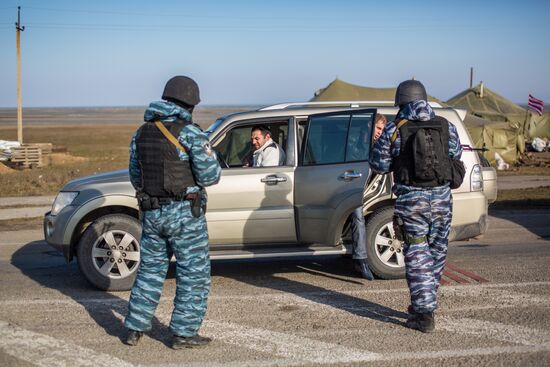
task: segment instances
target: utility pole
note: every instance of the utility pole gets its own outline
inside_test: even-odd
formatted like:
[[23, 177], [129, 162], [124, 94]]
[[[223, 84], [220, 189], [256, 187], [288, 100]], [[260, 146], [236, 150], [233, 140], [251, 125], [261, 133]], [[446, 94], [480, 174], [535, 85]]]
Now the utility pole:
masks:
[[470, 90], [473, 86], [473, 83], [474, 69], [472, 66], [470, 69]]
[[20, 40], [20, 33], [26, 28], [20, 26], [20, 6], [18, 6], [18, 13], [17, 22], [15, 23], [16, 29], [16, 38], [17, 60], [17, 104], [18, 102], [17, 111], [17, 123], [18, 137], [18, 141], [21, 145], [23, 142], [22, 115], [22, 104], [21, 81], [21, 63]]

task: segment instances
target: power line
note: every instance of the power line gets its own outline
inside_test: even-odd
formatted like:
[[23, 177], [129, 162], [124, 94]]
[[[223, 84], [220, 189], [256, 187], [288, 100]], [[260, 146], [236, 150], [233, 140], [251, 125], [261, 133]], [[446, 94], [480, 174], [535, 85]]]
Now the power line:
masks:
[[[398, 31], [430, 29], [430, 25], [420, 24], [362, 25], [347, 25], [331, 24], [330, 26], [320, 25], [313, 26], [296, 24], [282, 26], [278, 24], [241, 24], [237, 25], [225, 24], [214, 25], [164, 24], [117, 24], [85, 23], [73, 23], [31, 22], [26, 26], [36, 29], [75, 29], [98, 30], [168, 30], [172, 29], [206, 31], [230, 31], [234, 30], [239, 31], [268, 31], [291, 32], [298, 31], [338, 32], [361, 31], [390, 31], [394, 30]], [[449, 24], [446, 28], [451, 29], [456, 27]]]
[[153, 17], [155, 16], [162, 17], [186, 17], [201, 18], [224, 19], [291, 19], [302, 20], [306, 19], [315, 20], [334, 20], [334, 17], [318, 17], [306, 16], [294, 17], [282, 16], [278, 17], [272, 16], [268, 17], [264, 16], [240, 16], [218, 15], [202, 15], [187, 13], [147, 13], [133, 12], [111, 11], [89, 10], [51, 8], [33, 7], [26, 7], [26, 9], [30, 9], [46, 11], [62, 12], [79, 13], [96, 14], [119, 15], [129, 15]]

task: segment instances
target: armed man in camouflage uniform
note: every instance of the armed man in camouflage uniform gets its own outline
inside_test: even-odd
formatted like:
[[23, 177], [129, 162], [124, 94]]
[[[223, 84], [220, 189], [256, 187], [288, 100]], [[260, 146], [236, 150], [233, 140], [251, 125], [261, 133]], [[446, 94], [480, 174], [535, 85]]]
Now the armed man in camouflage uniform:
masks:
[[144, 115], [145, 122], [132, 138], [130, 149], [130, 180], [136, 190], [142, 218], [142, 235], [140, 243], [141, 262], [131, 294], [125, 324], [128, 329], [127, 345], [137, 345], [144, 331], [151, 330], [151, 321], [157, 307], [172, 254], [176, 257], [176, 291], [170, 329], [174, 336], [172, 347], [176, 349], [206, 345], [212, 339], [197, 335], [205, 315], [210, 284], [210, 267], [207, 226], [205, 216], [206, 195], [203, 188], [218, 183], [221, 169], [207, 137], [197, 125], [193, 124], [191, 114], [194, 107], [200, 101], [198, 85], [191, 79], [183, 76], [176, 76], [167, 82], [161, 101], [151, 103]]
[[[420, 82], [413, 80], [406, 80], [399, 85], [396, 92], [395, 105], [401, 107], [395, 120], [388, 123], [379, 139], [375, 143], [370, 161], [372, 169], [379, 173], [393, 172], [395, 184], [393, 190], [397, 197], [395, 206], [394, 229], [403, 231], [406, 276], [410, 292], [411, 304], [408, 309], [409, 315], [406, 326], [425, 332], [434, 332], [435, 322], [433, 311], [437, 308], [436, 295], [445, 264], [452, 213], [452, 198], [449, 183], [452, 174], [450, 170], [450, 159], [460, 159], [462, 151], [456, 127], [445, 119], [436, 116], [428, 103], [426, 90]], [[416, 154], [417, 150], [423, 150], [428, 155]], [[424, 176], [425, 172], [429, 167], [430, 172]], [[419, 134], [419, 130], [428, 131]]]

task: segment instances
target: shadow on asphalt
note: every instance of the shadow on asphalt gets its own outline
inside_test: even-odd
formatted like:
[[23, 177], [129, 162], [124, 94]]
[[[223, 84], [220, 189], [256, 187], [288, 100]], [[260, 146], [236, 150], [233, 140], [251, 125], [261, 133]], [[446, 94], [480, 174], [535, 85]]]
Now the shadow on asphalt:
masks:
[[346, 279], [353, 274], [351, 260], [344, 257], [316, 259], [271, 260], [262, 260], [216, 261], [212, 263], [212, 274], [231, 278], [243, 283], [252, 285], [256, 287], [270, 289], [292, 294], [312, 302], [342, 310], [353, 314], [357, 316], [369, 318], [378, 321], [404, 326], [404, 321], [407, 317], [406, 313], [398, 311], [380, 304], [350, 295], [311, 284], [301, 282], [283, 277], [287, 274], [298, 273], [305, 273], [337, 280], [354, 283], [364, 287], [363, 282]]
[[[350, 259], [339, 257], [337, 258], [313, 259], [257, 260], [212, 261], [212, 275], [222, 276], [234, 279], [242, 283], [292, 294], [312, 302], [342, 310], [358, 316], [403, 326], [407, 314], [374, 302], [318, 286], [285, 278], [283, 274], [304, 273], [354, 284], [363, 287], [364, 282], [350, 278], [352, 266]], [[22, 247], [13, 254], [11, 264], [32, 280], [44, 287], [56, 290], [82, 306], [96, 323], [108, 334], [119, 338], [122, 342], [126, 334], [126, 329], [117, 315], [126, 315], [128, 293], [124, 292], [125, 299], [111, 293], [97, 290], [87, 282], [80, 273], [76, 261], [67, 264], [60, 252], [52, 249], [42, 241], [33, 241]], [[152, 330], [146, 334], [168, 346], [171, 341], [171, 331], [155, 317], [152, 322]], [[171, 263], [167, 277], [172, 280], [175, 276], [175, 264]]]
[[[494, 204], [489, 207], [489, 215], [500, 219], [506, 220], [521, 226], [526, 230], [545, 240], [550, 240], [550, 206], [546, 208], [526, 208], [525, 206], [522, 208], [516, 208], [510, 207], [501, 209]], [[527, 214], [535, 214], [540, 212], [540, 215], [534, 216]], [[525, 205], [525, 200], [521, 202]], [[550, 204], [550, 199], [548, 201]]]
[[[83, 306], [93, 320], [110, 335], [119, 338], [122, 342], [126, 335], [126, 329], [117, 314], [125, 316], [127, 312], [127, 301], [128, 293], [124, 291], [125, 299], [108, 292], [97, 290], [87, 282], [81, 274], [75, 261], [69, 264], [66, 263], [62, 253], [50, 248], [44, 241], [33, 241], [22, 247], [13, 254], [11, 264], [16, 267], [25, 275], [44, 287], [56, 290]], [[155, 317], [152, 322], [152, 330], [145, 334], [169, 346], [171, 341], [171, 333], [167, 326], [163, 324]]]

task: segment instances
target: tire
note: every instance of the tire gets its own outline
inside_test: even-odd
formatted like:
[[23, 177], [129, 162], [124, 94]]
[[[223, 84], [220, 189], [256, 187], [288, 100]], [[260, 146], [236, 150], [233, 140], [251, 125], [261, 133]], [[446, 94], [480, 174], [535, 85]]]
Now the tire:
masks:
[[393, 230], [392, 219], [394, 211], [392, 207], [387, 207], [376, 210], [369, 218], [366, 223], [368, 263], [373, 273], [380, 278], [385, 279], [401, 279], [405, 277], [405, 272], [403, 248], [403, 243], [395, 239], [395, 235]]
[[93, 285], [101, 290], [112, 291], [123, 291], [131, 289], [135, 279], [140, 260], [140, 250], [139, 241], [141, 234], [141, 226], [137, 219], [127, 215], [119, 214], [114, 214], [101, 217], [88, 226], [78, 243], [77, 252], [78, 265], [85, 278]]

